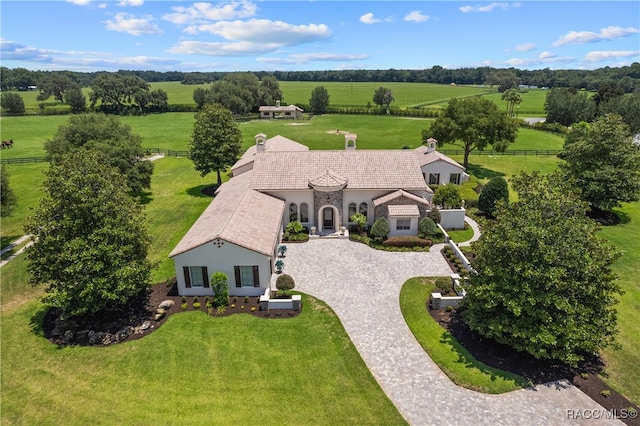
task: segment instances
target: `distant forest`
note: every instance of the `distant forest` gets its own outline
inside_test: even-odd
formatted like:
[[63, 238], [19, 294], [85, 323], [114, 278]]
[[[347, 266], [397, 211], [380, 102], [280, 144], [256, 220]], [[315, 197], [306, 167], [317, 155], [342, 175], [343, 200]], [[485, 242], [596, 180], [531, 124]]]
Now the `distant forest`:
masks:
[[[491, 84], [496, 75], [515, 77], [518, 83], [523, 85], [552, 88], [559, 87], [569, 87], [594, 91], [604, 84], [617, 86], [627, 93], [640, 91], [640, 63], [635, 62], [631, 65], [616, 68], [606, 67], [594, 70], [553, 70], [548, 68], [537, 70], [522, 70], [514, 68], [495, 68], [489, 67], [446, 69], [440, 66], [418, 70], [389, 69], [385, 70], [295, 71], [266, 71], [252, 72], [260, 79], [266, 75], [271, 75], [279, 81], [355, 82], [418, 82], [442, 84], [463, 84], [474, 85]], [[81, 86], [90, 86], [95, 78], [106, 72], [42, 71], [31, 71], [24, 68], [13, 68], [0, 67], [0, 86], [2, 90], [26, 90], [31, 86], [37, 86], [40, 79], [56, 73], [65, 75]], [[229, 72], [187, 72], [171, 71], [167, 72], [120, 70], [117, 74], [138, 76], [148, 82], [180, 81], [184, 84], [195, 84], [210, 83], [221, 79]]]

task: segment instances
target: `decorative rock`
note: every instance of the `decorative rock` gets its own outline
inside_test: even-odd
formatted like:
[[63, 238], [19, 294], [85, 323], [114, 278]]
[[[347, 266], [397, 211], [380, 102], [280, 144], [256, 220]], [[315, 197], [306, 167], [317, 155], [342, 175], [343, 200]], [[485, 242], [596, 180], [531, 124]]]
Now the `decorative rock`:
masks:
[[91, 345], [95, 345], [99, 343], [102, 343], [107, 334], [108, 333], [102, 332], [96, 332], [90, 336], [89, 339], [89, 344]]
[[104, 345], [108, 345], [114, 342], [115, 341], [113, 337], [110, 333], [106, 333], [101, 343]]
[[173, 300], [163, 300], [158, 306], [158, 308], [163, 309], [168, 309], [172, 307], [175, 303]]
[[161, 313], [156, 313], [154, 316], [154, 320], [156, 321], [160, 321], [165, 315], [164, 311]]
[[131, 333], [132, 330], [131, 327], [125, 327], [117, 332], [115, 335], [115, 338], [117, 342], [121, 342], [127, 339]]
[[167, 312], [163, 309], [159, 308], [155, 310], [156, 315], [157, 314], [161, 314], [163, 315]]
[[148, 329], [152, 327], [152, 325], [150, 321], [146, 321], [142, 324], [139, 326], [140, 330], [144, 330]]

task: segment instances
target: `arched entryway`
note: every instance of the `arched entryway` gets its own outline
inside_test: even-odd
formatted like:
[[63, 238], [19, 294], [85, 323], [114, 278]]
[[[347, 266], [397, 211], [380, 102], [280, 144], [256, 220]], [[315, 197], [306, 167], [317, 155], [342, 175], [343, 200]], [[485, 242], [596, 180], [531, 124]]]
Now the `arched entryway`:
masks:
[[318, 230], [325, 233], [330, 232], [336, 232], [339, 228], [339, 211], [335, 206], [327, 205], [320, 208], [318, 212]]

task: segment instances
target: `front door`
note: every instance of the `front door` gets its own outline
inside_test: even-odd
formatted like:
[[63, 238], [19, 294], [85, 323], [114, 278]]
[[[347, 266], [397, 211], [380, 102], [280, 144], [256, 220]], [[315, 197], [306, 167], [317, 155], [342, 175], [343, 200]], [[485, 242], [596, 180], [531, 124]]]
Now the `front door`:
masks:
[[333, 208], [328, 207], [323, 209], [323, 229], [326, 230], [333, 230], [334, 228], [334, 213]]

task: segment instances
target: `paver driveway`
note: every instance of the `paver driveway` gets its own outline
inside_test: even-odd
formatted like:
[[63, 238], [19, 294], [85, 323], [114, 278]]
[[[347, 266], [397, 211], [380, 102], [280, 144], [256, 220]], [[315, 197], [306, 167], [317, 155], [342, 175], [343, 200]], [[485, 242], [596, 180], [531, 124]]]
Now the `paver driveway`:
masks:
[[[415, 339], [403, 319], [399, 305], [400, 286], [408, 279], [417, 276], [447, 276], [452, 272], [439, 253], [441, 246], [434, 246], [429, 253], [393, 253], [374, 250], [364, 245], [346, 240], [324, 239], [301, 244], [289, 244], [285, 260], [285, 272], [293, 276], [296, 282], [296, 290], [312, 295], [326, 302], [335, 311], [368, 367], [384, 391], [408, 422], [414, 425], [516, 425], [592, 424], [605, 422], [567, 420], [567, 410], [603, 410], [601, 406], [567, 382], [558, 382], [500, 395], [483, 394], [455, 386], [433, 362]], [[612, 424], [623, 424], [618, 421], [607, 421]]]

